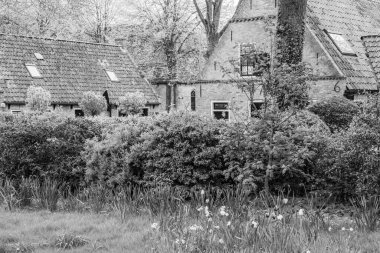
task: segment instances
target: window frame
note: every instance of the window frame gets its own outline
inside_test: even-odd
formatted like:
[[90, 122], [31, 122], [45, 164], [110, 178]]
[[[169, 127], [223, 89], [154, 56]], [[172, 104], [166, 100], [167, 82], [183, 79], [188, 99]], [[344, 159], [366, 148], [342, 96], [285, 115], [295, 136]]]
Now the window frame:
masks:
[[[228, 112], [228, 119], [223, 119], [226, 120], [230, 121], [231, 119], [231, 110], [229, 109], [231, 101], [219, 100], [214, 100], [212, 101], [211, 102], [211, 115], [215, 120], [216, 118], [214, 114], [214, 112]], [[216, 104], [217, 103], [226, 103], [228, 109], [214, 109], [214, 104]], [[219, 118], [218, 120], [220, 120]]]
[[[114, 71], [110, 70], [105, 70], [106, 74], [108, 78], [111, 82], [120, 82], [120, 80]], [[113, 77], [115, 78], [117, 79], [113, 79]]]
[[[259, 55], [267, 54], [267, 58], [271, 56], [269, 54], [265, 52], [257, 51], [255, 45], [252, 43], [246, 44], [242, 43], [241, 45], [240, 43], [240, 52], [239, 57], [240, 55], [239, 61], [240, 75], [243, 77], [251, 76], [255, 77], [259, 77], [262, 76], [263, 72], [262, 70], [258, 70], [257, 68], [258, 62], [254, 59], [256, 59], [261, 56]], [[250, 49], [245, 49], [245, 48], [249, 48]]]
[[[332, 32], [325, 30], [325, 31], [335, 46], [339, 51], [341, 54], [349, 56], [353, 56], [357, 57], [357, 55], [355, 51], [352, 46], [353, 46], [346, 38], [343, 34], [340, 34]], [[340, 47], [336, 36], [340, 36], [343, 40], [343, 43], [345, 43], [348, 48], [350, 52], [345, 51]], [[343, 46], [345, 45], [341, 45]]]
[[[38, 79], [42, 79], [43, 77], [41, 73], [36, 64], [34, 64], [26, 63], [25, 66], [29, 74], [32, 78]], [[35, 74], [34, 70], [35, 70], [36, 71], [38, 75], [33, 75]], [[33, 69], [30, 68], [35, 68], [33, 71]]]

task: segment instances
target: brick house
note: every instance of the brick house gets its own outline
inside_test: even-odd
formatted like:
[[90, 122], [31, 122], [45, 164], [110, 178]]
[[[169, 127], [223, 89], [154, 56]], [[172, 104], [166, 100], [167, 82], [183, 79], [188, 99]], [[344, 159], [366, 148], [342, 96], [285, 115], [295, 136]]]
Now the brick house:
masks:
[[104, 95], [108, 101], [108, 113], [113, 116], [118, 116], [117, 102], [119, 97], [129, 92], [139, 91], [145, 94], [148, 101], [143, 113], [150, 113], [158, 110], [159, 99], [154, 90], [145, 79], [141, 77], [130, 55], [122, 46], [72, 41], [47, 39], [22, 36], [0, 34], [0, 96], [1, 110], [7, 110], [16, 113], [24, 110], [27, 88], [32, 85], [43, 87], [52, 94], [52, 109], [60, 107], [64, 110], [72, 113], [81, 114], [78, 104], [84, 92], [93, 91]]
[[[345, 96], [350, 99], [357, 100], [364, 99], [363, 92], [378, 92], [378, 79], [380, 75], [380, 19], [378, 15], [380, 11], [380, 0], [308, 0], [305, 20], [306, 26], [304, 35], [303, 60], [312, 67], [315, 78], [310, 93], [310, 98], [314, 101], [331, 96]], [[248, 97], [239, 87], [239, 83], [257, 80], [254, 63], [245, 60], [245, 53], [248, 47], [260, 53], [272, 51], [275, 39], [275, 31], [270, 32], [268, 23], [276, 24], [279, 11], [279, 0], [240, 0], [233, 18], [229, 22], [226, 29], [213, 53], [204, 68], [200, 80], [191, 83], [171, 82], [158, 81], [154, 83], [158, 93], [163, 99], [162, 107], [172, 107], [178, 110], [190, 110], [220, 118], [231, 118], [240, 116], [227, 109], [233, 105], [241, 115], [249, 116], [251, 109]], [[259, 89], [254, 95], [253, 101], [257, 108], [263, 102]]]

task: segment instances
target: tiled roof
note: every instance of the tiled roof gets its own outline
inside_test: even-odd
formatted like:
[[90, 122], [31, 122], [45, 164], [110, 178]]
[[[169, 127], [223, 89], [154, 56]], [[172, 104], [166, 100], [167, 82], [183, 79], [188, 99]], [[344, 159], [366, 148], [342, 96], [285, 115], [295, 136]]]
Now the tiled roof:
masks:
[[366, 36], [362, 37], [363, 42], [366, 48], [366, 51], [371, 64], [372, 68], [376, 75], [377, 81], [379, 81], [380, 79], [380, 35], [376, 35], [374, 36]]
[[[362, 36], [373, 34], [380, 34], [380, 18], [377, 16], [380, 11], [380, 0], [309, 0], [308, 3], [308, 13], [307, 22], [326, 49], [338, 67], [347, 78], [348, 83], [347, 88], [355, 90], [378, 90], [377, 80], [366, 55], [366, 51], [361, 39]], [[350, 43], [357, 56], [343, 55], [334, 44], [326, 32], [334, 33], [343, 35], [346, 40]]]
[[[50, 91], [52, 95], [52, 103], [65, 104], [75, 104], [79, 102], [82, 96], [83, 92], [88, 91], [98, 92], [102, 93], [107, 89], [111, 103], [115, 103], [119, 97], [128, 92], [140, 91], [144, 93], [151, 104], [158, 104], [158, 99], [151, 86], [140, 76], [134, 63], [128, 52], [123, 49], [119, 46], [102, 44], [47, 39], [10, 35], [0, 34], [0, 90], [4, 90], [4, 102], [11, 103], [21, 103], [25, 101], [27, 88], [31, 85], [40, 86]], [[35, 64], [41, 73], [43, 78], [42, 79], [32, 78], [26, 69], [25, 64]], [[120, 82], [111, 82], [107, 76], [105, 70], [114, 71]], [[35, 53], [39, 53], [43, 56], [44, 60], [37, 60]]]

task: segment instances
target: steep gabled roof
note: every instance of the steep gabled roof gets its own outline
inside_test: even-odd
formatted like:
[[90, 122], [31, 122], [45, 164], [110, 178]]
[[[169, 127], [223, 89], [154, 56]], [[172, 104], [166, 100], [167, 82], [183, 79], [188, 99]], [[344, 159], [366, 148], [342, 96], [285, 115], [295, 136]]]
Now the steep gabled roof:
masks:
[[[72, 41], [58, 40], [0, 34], [0, 89], [4, 90], [4, 102], [11, 103], [21, 103], [25, 101], [27, 88], [31, 85], [42, 86], [52, 93], [52, 103], [63, 104], [78, 104], [84, 91], [92, 91], [102, 93], [107, 90], [111, 103], [116, 103], [119, 97], [128, 92], [140, 91], [145, 94], [150, 104], [158, 104], [158, 99], [151, 86], [139, 74], [136, 66], [127, 51], [120, 46]], [[42, 78], [32, 78], [24, 64], [34, 64], [41, 73]], [[105, 70], [113, 71], [117, 76], [120, 82], [110, 82]], [[44, 59], [39, 61], [34, 54], [40, 53]]]
[[[375, 14], [380, 12], [380, 0], [308, 0], [308, 13], [307, 22], [310, 27], [315, 33], [325, 48], [342, 72], [347, 78], [348, 83], [347, 88], [355, 90], [378, 90], [378, 86], [375, 74], [372, 69], [368, 58], [366, 55], [366, 50], [361, 39], [364, 36], [374, 34], [380, 34], [380, 18]], [[327, 33], [333, 33], [342, 35], [351, 45], [357, 56], [343, 55], [334, 44], [332, 40]]]

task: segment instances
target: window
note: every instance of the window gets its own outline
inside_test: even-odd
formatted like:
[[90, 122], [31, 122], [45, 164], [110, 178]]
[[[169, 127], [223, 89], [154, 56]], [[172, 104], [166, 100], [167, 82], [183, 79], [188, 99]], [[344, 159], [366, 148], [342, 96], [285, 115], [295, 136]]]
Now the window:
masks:
[[75, 109], [75, 117], [84, 117], [84, 114], [83, 110], [79, 109]]
[[270, 59], [269, 54], [264, 52], [260, 52], [256, 50], [253, 44], [242, 44], [240, 48], [240, 70], [241, 76], [261, 76], [263, 72], [263, 70], [268, 69], [270, 65]]
[[253, 102], [250, 106], [251, 117], [255, 118], [259, 118], [260, 116], [260, 111], [263, 107], [264, 103], [260, 101], [261, 102]]
[[212, 116], [213, 114], [214, 118], [219, 119], [229, 120], [230, 118], [229, 102], [212, 102]]
[[17, 114], [21, 114], [21, 111], [19, 110], [12, 110], [11, 113], [17, 115]]
[[36, 58], [36, 59], [40, 60], [44, 60], [44, 56], [43, 58], [42, 54], [38, 53], [34, 53], [34, 54]]
[[37, 66], [30, 64], [26, 64], [26, 67], [28, 71], [31, 76], [31, 77], [36, 78], [42, 78], [42, 76], [39, 71], [37, 67]]
[[115, 73], [112, 71], [106, 71], [107, 74], [109, 78], [112, 82], [119, 82], [119, 80]]
[[194, 89], [191, 93], [191, 109], [192, 111], [196, 111], [196, 93]]
[[147, 108], [142, 108], [142, 111], [141, 116], [144, 116], [145, 117], [149, 115], [149, 109]]
[[351, 45], [342, 35], [338, 34], [330, 33], [326, 31], [327, 33], [330, 37], [335, 45], [339, 50], [342, 54], [356, 56], [356, 54]]

